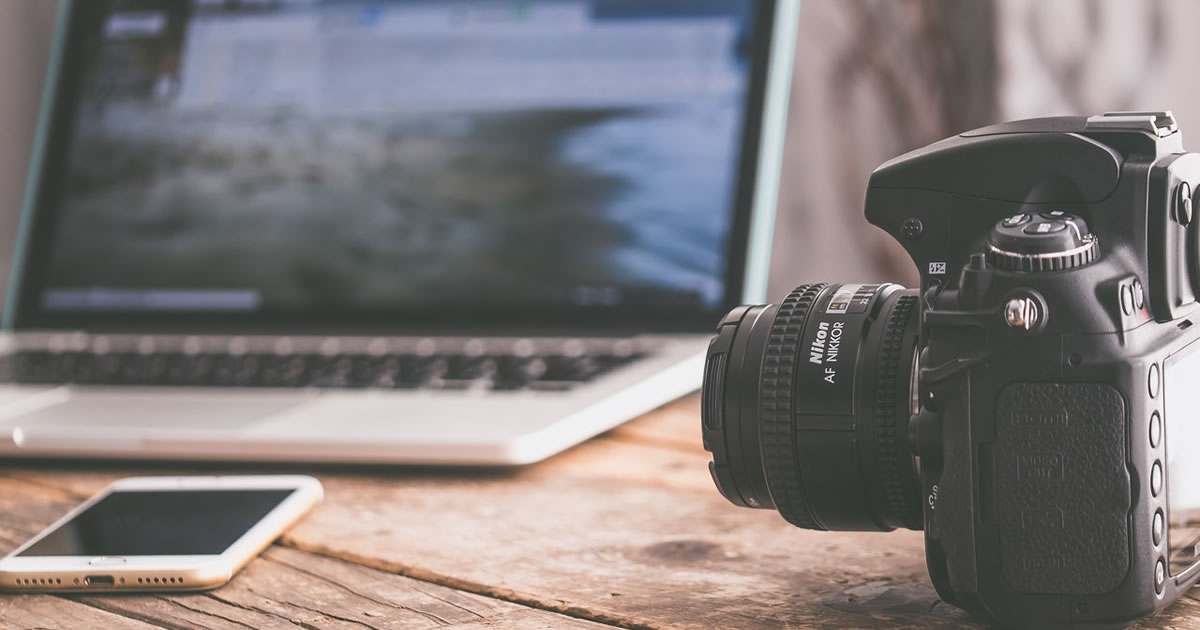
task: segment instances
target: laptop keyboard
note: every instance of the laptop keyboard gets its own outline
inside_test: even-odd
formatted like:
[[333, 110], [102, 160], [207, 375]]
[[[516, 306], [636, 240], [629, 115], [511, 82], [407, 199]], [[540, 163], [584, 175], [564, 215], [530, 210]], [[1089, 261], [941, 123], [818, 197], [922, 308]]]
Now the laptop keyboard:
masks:
[[21, 351], [11, 356], [12, 377], [17, 383], [40, 384], [303, 388], [414, 390], [418, 389], [515, 391], [520, 390], [565, 391], [643, 358], [644, 354], [589, 354], [570, 356], [553, 354], [529, 356], [445, 354], [327, 355], [315, 354], [217, 354]]

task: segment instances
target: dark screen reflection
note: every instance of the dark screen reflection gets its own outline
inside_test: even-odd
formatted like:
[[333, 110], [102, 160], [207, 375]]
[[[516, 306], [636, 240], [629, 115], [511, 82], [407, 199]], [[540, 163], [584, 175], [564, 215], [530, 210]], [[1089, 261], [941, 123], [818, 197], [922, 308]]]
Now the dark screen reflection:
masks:
[[142, 556], [165, 555], [213, 555], [222, 553], [258, 521], [286, 499], [294, 490], [214, 490], [182, 491], [130, 491], [111, 494], [21, 553], [20, 556]]
[[1193, 343], [1166, 360], [1164, 374], [1165, 412], [1164, 416], [1167, 468], [1168, 513], [1171, 575], [1179, 575], [1200, 560], [1200, 458], [1196, 457], [1194, 448], [1200, 441], [1200, 389], [1195, 386], [1195, 376], [1200, 367], [1200, 343]]

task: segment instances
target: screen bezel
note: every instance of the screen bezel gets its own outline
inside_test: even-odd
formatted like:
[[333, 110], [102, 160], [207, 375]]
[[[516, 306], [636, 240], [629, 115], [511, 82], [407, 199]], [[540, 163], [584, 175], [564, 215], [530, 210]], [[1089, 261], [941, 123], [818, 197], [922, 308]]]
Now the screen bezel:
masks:
[[790, 79], [771, 71], [783, 54], [777, 45], [781, 29], [780, 0], [752, 0], [754, 24], [739, 163], [736, 170], [731, 232], [726, 247], [725, 297], [716, 306], [632, 305], [613, 306], [446, 304], [410, 309], [381, 310], [319, 309], [300, 313], [263, 310], [252, 312], [173, 312], [132, 310], [54, 310], [43, 308], [42, 301], [57, 212], [47, 212], [61, 201], [61, 184], [66, 168], [82, 84], [81, 60], [87, 49], [87, 39], [101, 28], [106, 3], [64, 1], [62, 22], [52, 55], [43, 114], [44, 131], [31, 164], [31, 190], [23, 210], [23, 221], [11, 281], [7, 327], [17, 330], [75, 330], [105, 332], [321, 334], [355, 333], [384, 334], [485, 334], [554, 333], [597, 334], [648, 332], [709, 332], [720, 315], [744, 301], [750, 255], [765, 256], [765, 252], [750, 252], [756, 202], [760, 196], [774, 198], [759, 176], [770, 82]]
[[[170, 570], [182, 571], [206, 569], [222, 574], [234, 572], [254, 556], [261, 547], [273, 540], [321, 499], [323, 494], [320, 483], [312, 477], [293, 475], [253, 477], [154, 477], [132, 478], [116, 482], [96, 494], [5, 556], [0, 562], [0, 574], [12, 574], [79, 570], [89, 574], [104, 573], [120, 577], [141, 571]], [[25, 556], [21, 554], [110, 495], [121, 492], [144, 492], [241, 491], [245, 490], [285, 490], [291, 493], [238, 537], [232, 544], [219, 554], [121, 556], [124, 562], [117, 565], [99, 567], [90, 563], [96, 555], [44, 556]], [[122, 587], [134, 589], [135, 584], [127, 583]]]

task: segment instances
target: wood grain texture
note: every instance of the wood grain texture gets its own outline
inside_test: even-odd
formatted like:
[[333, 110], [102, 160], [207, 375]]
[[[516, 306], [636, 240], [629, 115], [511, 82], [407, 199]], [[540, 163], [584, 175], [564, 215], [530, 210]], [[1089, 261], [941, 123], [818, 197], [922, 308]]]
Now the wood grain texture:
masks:
[[6, 554], [33, 535], [59, 518], [79, 502], [79, 497], [64, 486], [60, 488], [56, 488], [13, 479], [0, 476], [0, 556]]
[[1200, 626], [1200, 605], [1193, 590], [1189, 595], [1181, 598], [1168, 608], [1160, 613], [1144, 620], [1136, 626], [1134, 630], [1194, 630]]
[[[82, 601], [100, 609], [174, 628], [241, 629], [330, 629], [351, 628], [383, 630], [412, 630], [447, 627], [484, 620], [493, 622], [495, 616], [520, 610], [519, 606], [473, 595], [289, 549], [271, 548], [264, 557], [254, 562], [227, 586], [209, 593], [185, 595], [116, 597], [108, 596], [85, 597]], [[555, 618], [559, 616], [541, 612], [545, 616]]]
[[[274, 547], [252, 563], [227, 586], [208, 593], [172, 595], [71, 596], [64, 598], [47, 595], [0, 595], [0, 628], [202, 628], [210, 630], [340, 630], [420, 630], [436, 628], [481, 627], [504, 629], [558, 627], [603, 630], [602, 625], [492, 599], [292, 549]], [[0, 556], [59, 516], [84, 497], [76, 491], [0, 477]]]
[[[807, 532], [791, 527], [774, 513], [734, 509], [711, 490], [670, 489], [647, 484], [616, 487], [609, 481], [566, 475], [538, 480], [536, 489], [521, 481], [381, 480], [342, 476], [327, 477], [328, 505], [286, 537], [289, 545], [475, 592], [629, 627], [678, 628], [751, 627], [894, 627], [973, 628], [961, 612], [939, 604], [925, 574], [921, 537], [919, 533], [869, 534]], [[335, 541], [322, 533], [332, 529], [343, 533]]]
[[8, 595], [0, 594], [0, 630], [102, 629], [107, 630], [151, 630], [157, 626], [94, 608], [84, 604], [50, 596], [18, 595]]
[[[599, 440], [548, 463], [507, 476], [423, 473], [326, 474], [327, 502], [285, 539], [289, 545], [446, 586], [575, 616], [630, 627], [680, 628], [809, 626], [832, 622], [842, 627], [964, 627], [965, 615], [939, 604], [925, 576], [919, 535], [823, 534], [796, 530], [771, 513], [740, 510], [726, 504], [709, 485], [703, 455], [609, 440]], [[81, 493], [92, 492], [114, 475], [44, 470], [11, 472]]]
[[612, 437], [634, 443], [650, 444], [687, 452], [702, 453], [700, 422], [700, 398], [698, 394], [685, 397], [667, 405], [630, 423], [621, 426], [610, 433]]
[[[382, 589], [371, 580], [415, 578], [422, 589], [441, 587], [469, 600], [485, 618], [453, 617], [447, 620], [464, 627], [582, 627], [586, 620], [629, 628], [683, 629], [746, 628], [981, 629], [987, 627], [938, 600], [927, 578], [920, 532], [881, 534], [812, 532], [793, 528], [772, 512], [739, 509], [727, 504], [712, 487], [706, 471], [707, 455], [686, 436], [698, 434], [694, 399], [686, 399], [547, 462], [516, 471], [366, 470], [325, 471], [326, 502], [283, 540], [290, 549], [274, 549], [230, 585], [208, 598], [168, 598], [127, 609], [105, 597], [84, 600], [132, 617], [184, 628], [206, 619], [207, 627], [338, 627], [340, 622], [388, 628], [366, 614], [373, 599], [355, 599]], [[177, 470], [94, 470], [44, 465], [0, 470], [0, 474], [68, 496], [84, 495], [120, 476]], [[1140, 627], [1200, 628], [1200, 600], [1190, 597]], [[364, 586], [342, 597], [326, 578], [353, 570], [367, 573], [346, 578]], [[429, 612], [434, 604], [411, 593], [388, 600]], [[237, 622], [222, 626], [213, 619], [226, 617]], [[480, 612], [481, 600], [496, 607]], [[458, 614], [435, 608], [435, 616]]]

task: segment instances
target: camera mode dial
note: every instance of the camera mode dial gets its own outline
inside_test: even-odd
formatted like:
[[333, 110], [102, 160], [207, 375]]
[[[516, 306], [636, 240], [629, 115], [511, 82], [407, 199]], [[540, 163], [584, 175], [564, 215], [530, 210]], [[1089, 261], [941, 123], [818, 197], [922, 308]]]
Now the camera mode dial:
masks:
[[1059, 271], [1086, 265], [1098, 257], [1098, 240], [1090, 233], [1086, 224], [1080, 217], [1060, 210], [1033, 213], [1020, 213], [1001, 220], [993, 229], [990, 236], [986, 254], [987, 260], [993, 266], [1011, 271], [1030, 272]]

